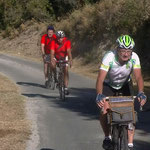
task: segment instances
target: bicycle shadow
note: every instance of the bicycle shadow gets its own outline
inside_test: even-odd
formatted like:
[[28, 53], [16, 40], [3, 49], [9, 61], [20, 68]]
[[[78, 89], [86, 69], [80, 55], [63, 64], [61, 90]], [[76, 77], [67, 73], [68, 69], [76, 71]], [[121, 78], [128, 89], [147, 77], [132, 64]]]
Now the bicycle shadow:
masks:
[[43, 98], [47, 99], [56, 98], [54, 96], [50, 96], [42, 94], [30, 94], [22, 93], [22, 95], [30, 98]]
[[41, 149], [39, 150], [53, 150], [55, 149], [43, 148]]
[[79, 115], [84, 116], [86, 116], [86, 120], [98, 119], [99, 117], [99, 110], [95, 102], [96, 93], [95, 89], [89, 88], [70, 88], [69, 91], [70, 91], [70, 95], [66, 96], [66, 100], [64, 101], [63, 101], [58, 98], [57, 102], [56, 100], [52, 101], [56, 104], [55, 107], [59, 107], [70, 110], [70, 111], [75, 112]]
[[16, 82], [16, 84], [24, 86], [32, 86], [36, 87], [45, 88], [45, 85], [42, 85], [37, 83], [25, 82]]

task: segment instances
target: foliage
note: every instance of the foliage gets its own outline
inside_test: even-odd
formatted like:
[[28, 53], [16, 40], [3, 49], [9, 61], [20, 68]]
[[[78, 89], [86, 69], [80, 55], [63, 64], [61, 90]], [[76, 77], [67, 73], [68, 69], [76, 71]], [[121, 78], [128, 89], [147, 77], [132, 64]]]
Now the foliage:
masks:
[[4, 26], [4, 12], [3, 14], [4, 10], [4, 3], [0, 2], [0, 28], [4, 29], [3, 28]]
[[70, 13], [75, 9], [82, 7], [86, 4], [89, 3], [94, 3], [98, 1], [99, 0], [1, 0], [0, 5], [0, 29], [6, 29], [8, 26], [13, 28], [17, 28], [21, 24], [24, 22], [33, 18], [38, 21], [52, 21], [60, 18], [66, 16], [66, 14]]
[[[65, 31], [69, 37], [71, 37], [72, 41], [75, 41], [74, 48], [74, 52], [77, 56], [77, 54], [82, 55], [86, 60], [86, 56], [88, 60], [85, 62], [89, 61], [89, 56], [91, 55], [87, 55], [92, 53], [91, 57], [91, 61], [95, 61], [94, 59], [100, 58], [104, 50], [109, 50], [113, 47], [114, 47], [116, 39], [120, 34], [130, 34], [137, 42], [136, 34], [147, 20], [150, 19], [150, 2], [147, 0], [104, 0], [100, 2], [92, 5], [89, 4], [84, 6], [82, 9], [74, 11], [67, 19], [63, 20], [62, 20], [58, 23], [56, 23], [56, 27]], [[145, 43], [140, 43], [143, 44]], [[92, 56], [94, 55], [95, 57]]]
[[[12, 28], [14, 29], [19, 27], [23, 23], [29, 20], [33, 19], [39, 22], [45, 22], [49, 23], [54, 24], [56, 29], [60, 29], [65, 31], [67, 36], [71, 38], [73, 47], [74, 56], [79, 55], [85, 58], [85, 62], [89, 62], [89, 60], [95, 62], [97, 58], [100, 59], [103, 52], [110, 49], [114, 47], [116, 38], [121, 34], [129, 34], [135, 39], [136, 45], [136, 49], [141, 49], [145, 52], [149, 52], [150, 45], [144, 43], [147, 39], [149, 44], [150, 28], [149, 30], [150, 18], [150, 0], [2, 0], [0, 3], [0, 28], [6, 30], [7, 35], [11, 35], [10, 33]], [[139, 51], [138, 53], [142, 55]]]

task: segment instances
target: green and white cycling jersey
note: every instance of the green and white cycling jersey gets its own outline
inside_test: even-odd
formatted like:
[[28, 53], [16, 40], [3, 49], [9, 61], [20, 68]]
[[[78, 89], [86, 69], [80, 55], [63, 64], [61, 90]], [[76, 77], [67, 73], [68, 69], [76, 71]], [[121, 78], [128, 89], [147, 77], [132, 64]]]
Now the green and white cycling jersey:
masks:
[[120, 65], [119, 61], [118, 63], [117, 54], [116, 50], [111, 50], [113, 51], [108, 51], [105, 55], [102, 61], [102, 63], [100, 67], [100, 69], [107, 71], [107, 76], [105, 80], [105, 82], [111, 86], [112, 88], [116, 89], [120, 89], [124, 84], [130, 80], [130, 74], [131, 74], [133, 69], [140, 68], [141, 68], [140, 63], [140, 61], [138, 55], [134, 52], [132, 52], [132, 54], [131, 58], [126, 64], [122, 65]]

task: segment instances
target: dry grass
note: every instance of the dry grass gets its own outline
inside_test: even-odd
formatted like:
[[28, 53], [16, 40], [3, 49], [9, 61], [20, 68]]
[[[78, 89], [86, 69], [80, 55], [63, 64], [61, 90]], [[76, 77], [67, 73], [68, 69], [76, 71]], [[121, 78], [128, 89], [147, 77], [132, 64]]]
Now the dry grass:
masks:
[[99, 68], [97, 65], [93, 64], [87, 64], [87, 65], [83, 63], [83, 59], [81, 58], [75, 58], [73, 61], [73, 65], [71, 69], [70, 68], [71, 71], [79, 74], [82, 75], [86, 76], [93, 79], [96, 79], [98, 74]]
[[29, 122], [26, 120], [25, 115], [25, 108], [24, 104], [25, 102], [23, 97], [19, 95], [19, 92], [15, 84], [10, 81], [5, 77], [1, 75], [0, 76], [0, 150], [24, 150], [26, 146], [26, 141], [29, 137], [30, 133], [29, 126]]

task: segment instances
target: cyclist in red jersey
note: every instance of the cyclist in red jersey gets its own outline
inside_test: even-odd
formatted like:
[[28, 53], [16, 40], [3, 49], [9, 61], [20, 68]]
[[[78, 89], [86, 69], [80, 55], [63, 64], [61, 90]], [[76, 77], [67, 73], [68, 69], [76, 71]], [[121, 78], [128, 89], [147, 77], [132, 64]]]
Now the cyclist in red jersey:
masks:
[[50, 47], [53, 40], [56, 40], [56, 35], [54, 33], [54, 27], [52, 26], [48, 26], [47, 29], [47, 34], [44, 34], [41, 39], [41, 48], [43, 60], [44, 66], [45, 83], [45, 86], [48, 80], [48, 76], [47, 71], [48, 67], [48, 63], [50, 60]]
[[[51, 62], [53, 67], [56, 68], [56, 60], [64, 59], [67, 60], [69, 59], [70, 68], [72, 65], [72, 59], [71, 48], [71, 44], [70, 40], [69, 40], [65, 37], [65, 33], [62, 31], [57, 31], [56, 34], [57, 39], [56, 41], [52, 41], [51, 48], [50, 47], [51, 51]], [[67, 63], [66, 68], [64, 73], [65, 87], [65, 92], [68, 96], [69, 93], [68, 88], [69, 76], [68, 69], [68, 65]]]

